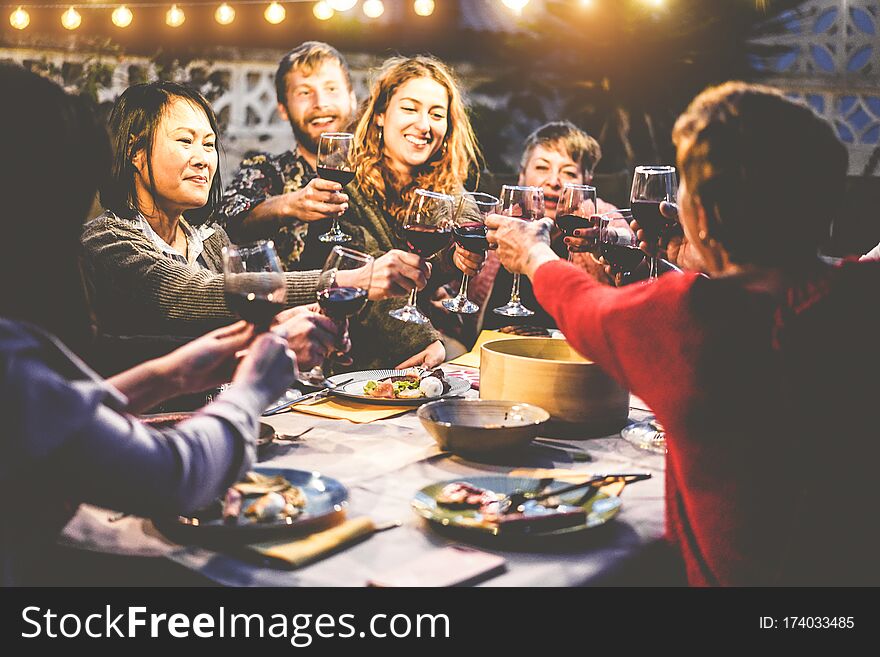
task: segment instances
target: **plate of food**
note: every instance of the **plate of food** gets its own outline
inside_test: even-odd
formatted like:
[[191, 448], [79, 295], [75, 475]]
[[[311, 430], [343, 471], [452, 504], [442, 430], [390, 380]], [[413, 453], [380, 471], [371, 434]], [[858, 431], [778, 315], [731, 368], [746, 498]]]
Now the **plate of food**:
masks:
[[456, 528], [502, 538], [545, 537], [572, 534], [603, 525], [617, 515], [622, 505], [621, 499], [590, 488], [571, 491], [539, 501], [528, 501], [514, 512], [501, 513], [501, 500], [506, 496], [518, 492], [540, 494], [567, 487], [571, 483], [556, 480], [500, 476], [475, 476], [432, 484], [418, 491], [411, 503], [416, 513], [439, 526]]
[[333, 395], [354, 399], [358, 401], [395, 405], [418, 405], [431, 400], [462, 395], [471, 388], [470, 382], [460, 377], [445, 374], [440, 368], [428, 371], [414, 370], [372, 370], [335, 375], [326, 379], [330, 384], [340, 384], [333, 389]]
[[266, 535], [290, 532], [303, 532], [324, 524], [332, 524], [335, 518], [343, 513], [347, 502], [348, 491], [339, 481], [318, 473], [291, 469], [256, 467], [208, 506], [188, 515], [153, 520], [157, 527], [164, 533], [196, 539], [231, 538], [246, 541], [260, 540]]

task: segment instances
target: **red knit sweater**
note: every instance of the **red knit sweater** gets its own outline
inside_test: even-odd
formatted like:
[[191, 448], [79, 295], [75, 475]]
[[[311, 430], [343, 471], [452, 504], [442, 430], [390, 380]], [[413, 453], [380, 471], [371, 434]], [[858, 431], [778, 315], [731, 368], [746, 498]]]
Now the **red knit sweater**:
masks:
[[667, 431], [666, 503], [667, 535], [682, 553], [691, 585], [880, 584], [880, 473], [880, 423], [876, 411], [880, 403], [880, 313], [876, 304], [880, 290], [880, 263], [850, 263], [834, 269], [820, 265], [790, 278], [783, 296], [768, 294], [755, 277], [735, 276], [711, 280], [694, 274], [666, 275], [653, 284], [639, 284], [617, 289], [603, 286], [562, 260], [540, 266], [533, 281], [537, 299], [553, 316], [571, 344], [649, 404]]

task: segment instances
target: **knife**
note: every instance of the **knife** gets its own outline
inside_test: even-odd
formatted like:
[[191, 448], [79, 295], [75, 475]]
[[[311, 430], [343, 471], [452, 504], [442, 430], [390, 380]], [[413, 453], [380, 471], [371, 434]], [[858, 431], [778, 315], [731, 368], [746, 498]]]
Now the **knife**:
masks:
[[305, 401], [312, 400], [322, 399], [330, 395], [334, 390], [340, 386], [350, 383], [353, 379], [348, 379], [337, 384], [332, 387], [323, 388], [323, 389], [302, 395], [291, 400], [288, 400], [281, 404], [267, 410], [262, 413], [262, 417], [271, 416], [283, 412], [293, 405], [301, 403]]

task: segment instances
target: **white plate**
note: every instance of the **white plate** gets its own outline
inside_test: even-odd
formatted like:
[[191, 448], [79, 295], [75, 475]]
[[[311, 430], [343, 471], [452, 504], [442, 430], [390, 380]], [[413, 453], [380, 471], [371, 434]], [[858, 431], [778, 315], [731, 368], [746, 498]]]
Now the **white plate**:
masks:
[[418, 405], [441, 398], [460, 396], [472, 388], [470, 382], [460, 377], [444, 373], [446, 381], [451, 385], [449, 391], [437, 397], [422, 397], [414, 399], [392, 399], [372, 397], [364, 394], [363, 389], [366, 383], [371, 380], [379, 380], [394, 376], [401, 376], [412, 372], [412, 370], [366, 370], [368, 371], [350, 372], [328, 377], [327, 381], [334, 384], [351, 379], [351, 381], [333, 390], [332, 395], [353, 399], [358, 401], [386, 405]]

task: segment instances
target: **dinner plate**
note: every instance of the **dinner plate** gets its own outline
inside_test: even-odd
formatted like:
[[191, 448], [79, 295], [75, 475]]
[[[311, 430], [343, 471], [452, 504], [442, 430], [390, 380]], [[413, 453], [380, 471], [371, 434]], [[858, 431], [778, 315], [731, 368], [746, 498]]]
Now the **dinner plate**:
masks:
[[319, 525], [332, 524], [333, 518], [343, 512], [348, 499], [348, 491], [339, 481], [315, 472], [281, 468], [255, 467], [251, 470], [270, 477], [280, 475], [293, 485], [301, 488], [307, 503], [298, 517], [256, 522], [245, 516], [245, 511], [258, 497], [246, 497], [238, 518], [233, 521], [225, 521], [222, 517], [223, 502], [220, 497], [207, 507], [189, 515], [170, 518], [154, 519], [154, 523], [161, 532], [194, 540], [229, 539], [247, 541], [260, 540], [265, 535], [305, 532]]
[[[501, 476], [491, 476], [477, 476], [448, 480], [426, 486], [417, 492], [411, 504], [417, 514], [442, 527], [453, 527], [499, 538], [505, 538], [506, 532], [499, 532], [496, 526], [488, 526], [482, 522], [483, 518], [478, 509], [456, 509], [440, 505], [437, 501], [439, 494], [446, 485], [453, 483], [466, 483], [504, 496], [518, 491], [529, 492], [549, 492], [572, 483], [555, 480]], [[560, 501], [564, 504], [583, 509], [585, 516], [583, 522], [576, 525], [541, 531], [536, 523], [534, 529], [518, 529], [506, 537], [547, 537], [573, 534], [603, 525], [617, 515], [622, 505], [621, 498], [598, 492], [585, 502], [581, 502], [586, 490], [576, 490], [560, 495]]]
[[449, 374], [445, 374], [445, 378], [451, 389], [438, 397], [424, 397], [413, 399], [392, 399], [372, 397], [363, 393], [364, 385], [371, 380], [379, 380], [394, 376], [401, 376], [412, 372], [414, 370], [398, 370], [382, 369], [343, 373], [328, 378], [327, 381], [333, 384], [350, 381], [333, 389], [333, 395], [368, 403], [375, 403], [385, 405], [415, 406], [441, 398], [460, 396], [472, 388], [470, 382], [462, 378]]

